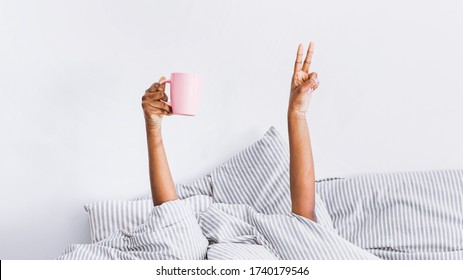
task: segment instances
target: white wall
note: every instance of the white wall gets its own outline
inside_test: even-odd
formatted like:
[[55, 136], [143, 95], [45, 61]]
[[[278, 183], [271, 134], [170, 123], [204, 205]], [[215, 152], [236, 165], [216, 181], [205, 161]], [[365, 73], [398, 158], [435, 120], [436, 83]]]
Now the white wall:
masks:
[[0, 0], [0, 6], [0, 214], [1, 220], [0, 259], [29, 259], [54, 258], [60, 254], [68, 243], [89, 243], [89, 231], [83, 204], [102, 199], [127, 199], [146, 192], [149, 188], [146, 141], [140, 100], [144, 90], [161, 76], [174, 72], [201, 72], [205, 81], [200, 113], [197, 117], [172, 116], [166, 118], [163, 125], [164, 142], [175, 181], [187, 182], [204, 174], [262, 136], [272, 124], [287, 138], [285, 113], [297, 43], [316, 42], [312, 71], [318, 71], [321, 84], [313, 99], [308, 117], [312, 136], [317, 178], [354, 175], [359, 173], [455, 168], [462, 168], [463, 156], [461, 121], [463, 117], [462, 49], [463, 5], [461, 1], [297, 1], [89, 1], [32, 1]]

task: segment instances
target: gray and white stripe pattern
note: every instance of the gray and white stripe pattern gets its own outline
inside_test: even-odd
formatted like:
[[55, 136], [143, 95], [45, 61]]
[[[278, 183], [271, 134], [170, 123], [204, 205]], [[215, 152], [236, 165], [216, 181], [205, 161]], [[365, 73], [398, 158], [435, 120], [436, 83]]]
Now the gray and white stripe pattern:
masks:
[[[290, 213], [291, 208], [289, 186], [289, 154], [288, 147], [274, 127], [270, 127], [263, 137], [209, 173], [191, 183], [175, 183], [176, 191], [179, 199], [185, 199], [197, 195], [202, 195], [203, 199], [190, 205], [195, 209], [203, 209], [211, 203], [212, 199], [216, 202], [238, 203], [251, 204], [259, 212], [270, 214], [275, 213]], [[145, 220], [152, 208], [151, 194], [147, 193], [130, 201], [101, 201], [90, 203], [84, 206], [88, 214], [91, 234], [92, 243], [102, 240], [118, 229], [130, 231]], [[316, 196], [316, 214], [319, 223], [332, 229], [332, 221], [322, 201]], [[241, 180], [240, 175], [251, 181]]]
[[162, 204], [153, 208], [145, 222], [131, 232], [120, 229], [113, 233], [103, 240], [92, 244], [75, 244], [68, 246], [63, 254], [57, 258], [61, 260], [70, 259], [207, 259], [272, 259], [378, 259], [374, 255], [356, 246], [337, 235], [331, 230], [300, 216], [293, 214], [260, 214], [248, 205], [213, 203], [205, 210], [200, 213], [198, 220], [186, 200], [174, 200]]
[[[131, 232], [149, 218], [148, 217], [154, 206], [151, 198], [139, 199], [131, 201], [121, 201], [117, 200], [111, 201], [101, 201], [89, 204], [84, 206], [88, 214], [92, 244], [104, 239], [116, 230], [121, 229]], [[212, 202], [212, 197], [205, 195], [196, 195], [194, 196], [184, 198], [183, 201], [188, 205], [197, 219], [200, 213], [206, 209]]]
[[145, 260], [154, 259], [205, 259], [208, 242], [202, 233], [199, 227], [194, 213], [185, 201], [181, 200], [175, 200], [166, 202], [152, 209], [146, 221], [130, 232], [121, 229], [111, 234], [103, 240], [92, 244], [73, 244], [67, 247], [62, 255], [56, 258], [60, 260], [77, 259], [81, 260], [86, 259], [120, 259], [124, 260], [135, 259], [141, 259]]
[[[331, 230], [301, 216], [294, 214], [265, 214], [259, 213], [253, 208], [248, 205], [240, 204], [230, 204], [214, 203], [202, 214], [199, 221], [203, 232], [211, 244], [228, 244], [224, 246], [216, 247], [212, 254], [208, 252], [208, 259], [233, 259], [240, 255], [239, 259], [282, 259], [286, 260], [307, 259], [332, 260], [363, 259], [378, 259], [376, 256], [338, 236]], [[258, 251], [248, 252], [251, 245], [258, 246]], [[250, 246], [243, 248], [242, 243]]]
[[[291, 205], [289, 179], [289, 147], [284, 141], [276, 129], [272, 126], [260, 140], [247, 147], [232, 157], [226, 162], [213, 170], [210, 175], [211, 177], [214, 203], [243, 204], [249, 205], [259, 213], [268, 214], [287, 214], [291, 213]], [[316, 196], [315, 203], [315, 210], [318, 223], [328, 228], [333, 229], [331, 218], [323, 202], [320, 197]]]
[[463, 171], [459, 170], [371, 174], [347, 178], [332, 178], [316, 181], [316, 207], [317, 223], [290, 212], [289, 173], [289, 150], [276, 130], [272, 126], [263, 137], [202, 178], [190, 184], [175, 184], [180, 200], [172, 201], [153, 208], [150, 195], [125, 203], [100, 202], [87, 206], [94, 234], [94, 244], [71, 244], [59, 259], [295, 259], [462, 259], [463, 237]]
[[326, 205], [338, 234], [358, 246], [367, 250], [384, 259], [463, 259], [463, 170], [434, 170], [430, 171], [401, 172], [363, 175], [350, 178], [318, 183], [317, 190]]
[[[132, 231], [146, 220], [153, 207], [152, 196], [148, 194], [136, 198], [132, 200], [111, 200], [99, 201], [87, 204], [84, 207], [88, 215], [92, 244], [102, 240], [118, 229], [123, 229], [127, 231]], [[207, 208], [212, 201], [211, 190], [210, 176], [208, 175], [188, 184], [178, 183], [175, 184], [177, 194], [179, 199], [184, 199], [191, 207], [195, 214]], [[190, 203], [190, 198], [194, 196], [199, 196], [194, 199], [194, 203]]]

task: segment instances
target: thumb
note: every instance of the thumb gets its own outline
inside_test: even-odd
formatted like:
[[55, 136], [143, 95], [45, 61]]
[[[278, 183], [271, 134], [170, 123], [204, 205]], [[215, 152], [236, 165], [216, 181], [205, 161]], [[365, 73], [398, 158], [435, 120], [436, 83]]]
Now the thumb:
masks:
[[[164, 83], [159, 86], [160, 90], [161, 88], [163, 92], [164, 91], [166, 86], [165, 83]], [[158, 82], [160, 82], [166, 80], [166, 77], [165, 76], [161, 76], [161, 77]]]

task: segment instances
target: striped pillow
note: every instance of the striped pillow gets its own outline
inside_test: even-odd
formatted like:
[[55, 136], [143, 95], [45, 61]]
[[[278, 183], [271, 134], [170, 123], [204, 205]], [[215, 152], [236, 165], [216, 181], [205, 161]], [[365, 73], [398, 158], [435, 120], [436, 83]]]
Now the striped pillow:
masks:
[[[266, 214], [274, 214], [291, 213], [291, 205], [289, 181], [289, 147], [275, 128], [272, 125], [261, 139], [247, 147], [213, 170], [211, 174], [213, 194], [213, 202], [219, 203], [246, 204], [251, 206], [259, 212]], [[332, 222], [325, 205], [317, 194], [315, 210], [318, 223], [333, 229]]]
[[[121, 229], [131, 231], [144, 222], [147, 218], [153, 207], [153, 202], [149, 193], [131, 200], [111, 200], [99, 201], [87, 204], [84, 207], [88, 215], [92, 244], [104, 239], [116, 230]], [[179, 199], [184, 199], [188, 202], [190, 206], [197, 214], [206, 208], [212, 202], [211, 193], [211, 188], [209, 175], [206, 175], [189, 184], [181, 183], [176, 183], [175, 185]]]
[[112, 233], [119, 229], [124, 229], [130, 231], [134, 230], [139, 225], [143, 223], [147, 218], [150, 211], [153, 207], [153, 202], [150, 200], [143, 199], [145, 200], [128, 201], [120, 200], [109, 200], [93, 202], [83, 206], [88, 215], [91, 239], [92, 243], [95, 243], [104, 239]]
[[[175, 183], [178, 199], [186, 199], [190, 204], [193, 210], [204, 210], [212, 202], [247, 204], [252, 206], [259, 212], [267, 214], [290, 213], [291, 209], [289, 186], [289, 152], [288, 147], [276, 130], [272, 125], [261, 139], [252, 144], [209, 173], [189, 184]], [[105, 238], [118, 229], [132, 230], [146, 219], [153, 206], [150, 192], [132, 200], [122, 201], [111, 200], [92, 202], [83, 207], [88, 213], [92, 243], [97, 242]], [[317, 194], [316, 199], [316, 208], [317, 220], [321, 224], [333, 229], [331, 219], [324, 203]], [[337, 178], [323, 179], [332, 180]]]

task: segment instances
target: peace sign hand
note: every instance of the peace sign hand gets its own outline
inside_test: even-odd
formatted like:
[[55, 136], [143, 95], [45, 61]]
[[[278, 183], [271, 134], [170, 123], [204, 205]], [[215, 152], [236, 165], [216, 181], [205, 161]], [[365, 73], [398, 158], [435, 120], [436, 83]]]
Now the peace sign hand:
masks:
[[310, 42], [305, 60], [302, 63], [303, 53], [303, 47], [300, 43], [298, 47], [297, 53], [291, 85], [290, 98], [289, 97], [288, 115], [293, 114], [299, 117], [305, 117], [309, 105], [311, 100], [312, 92], [318, 88], [319, 83], [316, 72], [309, 73], [310, 66], [312, 59], [314, 44]]

